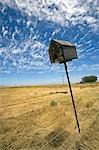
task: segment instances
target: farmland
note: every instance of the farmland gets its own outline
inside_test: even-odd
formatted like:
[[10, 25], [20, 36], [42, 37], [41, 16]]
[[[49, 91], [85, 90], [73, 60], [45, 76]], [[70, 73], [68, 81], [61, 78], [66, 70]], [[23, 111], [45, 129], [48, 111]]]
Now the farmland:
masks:
[[80, 122], [81, 133], [79, 135], [76, 125], [75, 118], [68, 86], [58, 85], [35, 86], [27, 87], [14, 87], [0, 88], [0, 150], [98, 150], [99, 148], [99, 90], [99, 83], [95, 84], [78, 84], [72, 85], [73, 89], [79, 122]]

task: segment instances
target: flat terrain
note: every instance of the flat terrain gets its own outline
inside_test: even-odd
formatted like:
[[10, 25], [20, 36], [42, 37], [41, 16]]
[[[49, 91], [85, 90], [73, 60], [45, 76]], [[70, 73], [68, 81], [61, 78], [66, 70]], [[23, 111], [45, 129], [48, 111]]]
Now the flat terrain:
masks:
[[79, 120], [80, 124], [81, 132], [79, 135], [77, 128], [73, 109], [70, 95], [69, 91], [68, 86], [56, 85], [38, 86], [28, 87], [18, 87], [4, 88], [0, 88], [0, 150], [99, 150], [99, 84], [84, 85], [77, 84], [72, 86]]

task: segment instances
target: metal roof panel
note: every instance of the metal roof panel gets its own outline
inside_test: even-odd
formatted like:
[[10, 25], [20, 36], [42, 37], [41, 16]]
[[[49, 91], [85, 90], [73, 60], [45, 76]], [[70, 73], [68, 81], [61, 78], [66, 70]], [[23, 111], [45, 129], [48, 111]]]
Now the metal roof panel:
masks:
[[73, 43], [66, 41], [61, 40], [53, 39], [53, 41], [59, 43], [60, 45], [67, 46], [75, 46]]

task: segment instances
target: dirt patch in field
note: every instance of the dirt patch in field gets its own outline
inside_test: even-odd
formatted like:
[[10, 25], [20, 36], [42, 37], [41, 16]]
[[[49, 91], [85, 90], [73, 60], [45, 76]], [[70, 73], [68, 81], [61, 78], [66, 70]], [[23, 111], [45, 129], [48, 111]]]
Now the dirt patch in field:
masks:
[[70, 133], [65, 130], [61, 128], [57, 128], [59, 129], [56, 129], [47, 135], [47, 137], [45, 138], [51, 147], [57, 147], [61, 146], [64, 141], [70, 136]]

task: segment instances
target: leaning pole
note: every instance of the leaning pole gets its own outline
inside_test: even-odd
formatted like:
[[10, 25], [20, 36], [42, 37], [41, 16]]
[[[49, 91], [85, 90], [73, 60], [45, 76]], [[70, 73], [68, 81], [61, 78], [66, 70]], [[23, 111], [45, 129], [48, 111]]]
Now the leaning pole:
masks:
[[70, 81], [67, 67], [67, 63], [65, 62], [72, 61], [70, 60], [78, 58], [75, 45], [69, 42], [60, 40], [55, 40], [55, 39], [51, 41], [49, 49], [49, 54], [51, 63], [61, 63], [59, 64], [63, 63], [64, 65], [67, 78], [70, 92], [73, 106], [75, 117], [77, 125], [78, 131], [80, 134], [80, 125], [78, 119], [76, 108], [75, 102], [74, 99], [72, 90]]

